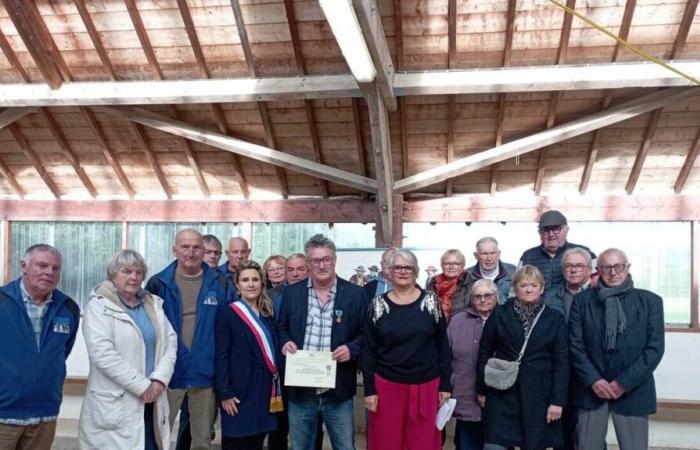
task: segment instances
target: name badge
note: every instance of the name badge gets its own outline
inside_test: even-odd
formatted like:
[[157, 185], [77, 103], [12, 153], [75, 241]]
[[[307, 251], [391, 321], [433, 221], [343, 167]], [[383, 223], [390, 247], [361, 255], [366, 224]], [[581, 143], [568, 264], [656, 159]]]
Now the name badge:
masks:
[[56, 333], [66, 334], [70, 334], [71, 329], [70, 324], [70, 319], [63, 317], [55, 317], [53, 324], [53, 332]]
[[218, 301], [216, 297], [216, 292], [214, 291], [210, 291], [205, 298], [203, 304], [206, 305], [210, 305], [214, 306], [218, 305]]

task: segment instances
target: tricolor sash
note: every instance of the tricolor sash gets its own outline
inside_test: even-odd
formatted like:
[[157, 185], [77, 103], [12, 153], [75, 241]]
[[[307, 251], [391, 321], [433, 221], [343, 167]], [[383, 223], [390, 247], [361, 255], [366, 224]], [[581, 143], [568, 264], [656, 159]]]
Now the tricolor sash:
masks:
[[278, 370], [276, 366], [274, 347], [274, 341], [268, 328], [244, 301], [237, 301], [230, 304], [230, 307], [234, 312], [247, 326], [253, 335], [261, 351], [265, 364], [273, 377], [272, 383], [270, 405], [270, 412], [275, 413], [283, 410], [283, 404], [281, 394], [281, 384]]

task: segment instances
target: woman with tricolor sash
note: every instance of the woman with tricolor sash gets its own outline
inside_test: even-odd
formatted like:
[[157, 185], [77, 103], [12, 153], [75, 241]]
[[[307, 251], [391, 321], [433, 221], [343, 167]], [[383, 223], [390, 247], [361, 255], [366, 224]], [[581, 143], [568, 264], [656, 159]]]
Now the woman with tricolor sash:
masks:
[[272, 303], [264, 291], [264, 272], [258, 264], [252, 261], [243, 261], [238, 266], [236, 285], [240, 294], [240, 300], [222, 308], [217, 315], [215, 332], [216, 341], [215, 388], [221, 412], [222, 450], [262, 450], [267, 433], [277, 428], [277, 420], [274, 413], [282, 410], [281, 386], [278, 366], [280, 359], [278, 351], [279, 345], [274, 324]]

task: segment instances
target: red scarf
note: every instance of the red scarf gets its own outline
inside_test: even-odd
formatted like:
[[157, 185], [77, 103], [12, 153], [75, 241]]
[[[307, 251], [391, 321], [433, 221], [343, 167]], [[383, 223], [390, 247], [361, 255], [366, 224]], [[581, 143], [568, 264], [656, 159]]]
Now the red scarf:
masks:
[[435, 276], [435, 287], [441, 303], [441, 308], [445, 316], [446, 321], [449, 317], [452, 309], [452, 300], [457, 288], [459, 277], [449, 278], [442, 274]]

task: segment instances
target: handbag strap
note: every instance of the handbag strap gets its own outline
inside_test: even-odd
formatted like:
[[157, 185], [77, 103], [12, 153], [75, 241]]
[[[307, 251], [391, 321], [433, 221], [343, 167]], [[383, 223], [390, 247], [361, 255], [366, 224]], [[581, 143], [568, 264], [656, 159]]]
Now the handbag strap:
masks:
[[522, 347], [517, 360], [517, 363], [520, 363], [522, 358], [524, 355], [530, 336], [544, 310], [546, 307], [546, 305], [543, 305], [543, 306], [539, 313], [538, 313], [529, 329]]

